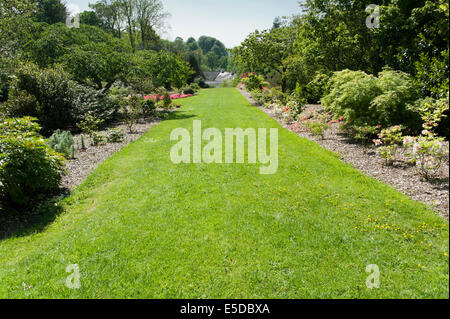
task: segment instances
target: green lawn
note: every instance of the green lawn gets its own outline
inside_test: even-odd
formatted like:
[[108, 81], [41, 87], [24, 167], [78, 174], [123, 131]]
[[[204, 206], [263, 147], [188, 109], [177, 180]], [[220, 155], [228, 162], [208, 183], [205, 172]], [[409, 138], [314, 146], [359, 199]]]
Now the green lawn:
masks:
[[[236, 89], [210, 89], [183, 101], [182, 109], [100, 165], [72, 195], [61, 203], [64, 209], [45, 229], [9, 237], [0, 242], [0, 297], [61, 298], [371, 298], [449, 298], [449, 274], [448, 261], [449, 241], [448, 222], [422, 204], [415, 202], [388, 186], [366, 176], [339, 160], [337, 155], [283, 128], [275, 121], [245, 100]], [[275, 175], [259, 175], [260, 164], [172, 164], [169, 154], [174, 143], [169, 140], [172, 129], [180, 127], [191, 129], [194, 119], [202, 119], [202, 128], [279, 128], [279, 168]], [[81, 288], [77, 290], [66, 288], [67, 264], [78, 264], [81, 272]], [[380, 272], [380, 288], [366, 288], [366, 267], [369, 263], [378, 265]]]

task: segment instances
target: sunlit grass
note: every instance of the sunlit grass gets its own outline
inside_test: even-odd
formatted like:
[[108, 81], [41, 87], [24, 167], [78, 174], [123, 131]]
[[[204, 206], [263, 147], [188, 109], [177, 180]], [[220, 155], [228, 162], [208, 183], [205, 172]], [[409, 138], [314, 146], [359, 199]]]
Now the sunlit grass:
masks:
[[[64, 212], [43, 231], [7, 238], [0, 242], [0, 297], [142, 298], [448, 298], [448, 223], [422, 204], [412, 201], [390, 187], [364, 175], [338, 159], [336, 155], [286, 130], [258, 109], [252, 106], [234, 89], [203, 90], [198, 96], [181, 101], [183, 109], [107, 160], [63, 203]], [[170, 132], [177, 127], [192, 128], [193, 119], [201, 119], [203, 127], [232, 128], [279, 128], [279, 168], [275, 175], [259, 175], [260, 164], [173, 164], [170, 159]], [[81, 289], [73, 290], [65, 286], [67, 264], [78, 264], [81, 272]], [[374, 263], [380, 268], [380, 288], [368, 289], [366, 285], [366, 267]]]

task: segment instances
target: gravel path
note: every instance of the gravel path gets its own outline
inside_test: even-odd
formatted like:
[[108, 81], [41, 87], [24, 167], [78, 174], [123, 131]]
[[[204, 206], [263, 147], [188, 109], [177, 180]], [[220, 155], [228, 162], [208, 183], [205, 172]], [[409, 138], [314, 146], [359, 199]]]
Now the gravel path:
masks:
[[[339, 130], [339, 125], [335, 123], [330, 130], [327, 131], [323, 140], [306, 132], [296, 133], [300, 136], [311, 140], [317, 143], [323, 147], [341, 155], [342, 160], [348, 163], [368, 175], [380, 181], [385, 182], [408, 196], [414, 200], [426, 203], [447, 220], [449, 219], [449, 168], [448, 163], [441, 168], [438, 181], [431, 183], [426, 181], [422, 181], [420, 176], [417, 173], [415, 167], [409, 165], [387, 166], [383, 165], [384, 160], [377, 155], [373, 147], [366, 147], [359, 144], [355, 143]], [[276, 117], [272, 113], [270, 109], [257, 105], [248, 92], [244, 90], [240, 90], [241, 94], [253, 105], [258, 107], [267, 114], [279, 122], [284, 128], [289, 129], [290, 125], [283, 123]], [[304, 110], [305, 116], [323, 108], [321, 105], [307, 105]]]

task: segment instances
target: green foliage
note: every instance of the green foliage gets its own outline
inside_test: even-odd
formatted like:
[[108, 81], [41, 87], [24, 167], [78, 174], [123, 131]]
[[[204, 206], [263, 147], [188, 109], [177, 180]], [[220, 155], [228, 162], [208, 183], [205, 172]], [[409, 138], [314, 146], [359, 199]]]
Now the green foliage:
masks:
[[67, 9], [64, 3], [59, 0], [38, 0], [37, 3], [37, 7], [36, 18], [38, 21], [45, 22], [49, 24], [59, 23], [57, 22], [65, 23], [66, 17], [68, 14]]
[[261, 90], [264, 86], [268, 86], [268, 84], [261, 75], [249, 74], [248, 77], [243, 78], [242, 81], [246, 86], [247, 90], [250, 92], [254, 90]]
[[80, 144], [80, 148], [83, 150], [87, 149], [86, 148], [85, 142], [85, 138], [83, 134], [81, 134], [79, 138]]
[[86, 116], [90, 115], [101, 118], [106, 121], [112, 119], [115, 115], [116, 109], [113, 103], [102, 93], [90, 88], [84, 87], [71, 80], [69, 75], [59, 66], [49, 69], [42, 70], [32, 64], [24, 64], [16, 72], [16, 79], [13, 81], [6, 107], [7, 114], [10, 116], [33, 116], [38, 118], [44, 133], [49, 133], [57, 129], [74, 128], [76, 124]]
[[356, 125], [349, 123], [344, 123], [342, 127], [342, 129], [351, 135], [356, 140], [363, 143], [364, 144], [366, 144], [373, 140], [373, 138], [377, 137], [378, 134], [381, 130], [381, 125], [372, 126], [366, 125], [361, 125], [363, 126]]
[[421, 53], [419, 61], [415, 61], [416, 75], [416, 81], [423, 95], [429, 95], [437, 99], [445, 97], [448, 93], [449, 85], [449, 75], [448, 71], [449, 67], [449, 49], [441, 52], [441, 56], [430, 58], [426, 53]]
[[194, 89], [189, 86], [184, 86], [186, 87], [181, 88], [182, 93], [187, 94], [195, 94], [195, 93]]
[[[100, 127], [104, 122], [104, 120], [102, 119], [97, 118], [89, 114], [87, 115], [86, 115], [84, 119], [77, 123], [78, 128], [84, 133], [90, 137], [92, 145], [97, 146], [97, 145], [101, 145], [105, 143], [105, 137], [100, 133], [98, 131]], [[81, 138], [82, 145], [82, 149], [84, 149], [84, 135], [82, 135]]]
[[105, 136], [102, 133], [98, 132], [92, 132], [90, 135], [91, 142], [93, 146], [95, 146], [104, 145], [106, 142]]
[[133, 127], [137, 122], [139, 118], [142, 113], [142, 107], [143, 101], [141, 96], [137, 95], [132, 95], [132, 96], [124, 100], [123, 101], [121, 107], [122, 116], [125, 123], [130, 133], [132, 132]]
[[52, 135], [49, 140], [48, 142], [49, 146], [57, 152], [62, 154], [67, 158], [73, 158], [72, 153], [72, 148], [74, 144], [74, 140], [72, 135], [70, 131], [66, 131], [56, 130]]
[[0, 121], [0, 198], [16, 206], [24, 207], [30, 205], [34, 200], [41, 199], [47, 194], [57, 190], [64, 170], [64, 158], [45, 143], [45, 140], [39, 134], [40, 127], [36, 124], [32, 118], [11, 118]]
[[308, 121], [304, 123], [305, 126], [311, 134], [315, 136], [319, 136], [322, 139], [324, 139], [324, 137], [326, 130], [327, 130], [331, 127], [326, 123], [325, 123], [318, 121]]
[[155, 100], [151, 99], [146, 99], [142, 104], [142, 112], [145, 118], [148, 118], [154, 115], [157, 107], [156, 102]]
[[234, 49], [233, 53], [236, 57], [236, 62], [241, 65], [241, 72], [254, 71], [260, 74], [267, 75], [272, 72], [274, 72], [280, 75], [282, 91], [286, 92], [286, 79], [284, 75], [286, 68], [283, 62], [293, 53], [293, 44], [297, 34], [295, 30], [292, 26], [284, 26], [286, 27], [269, 30], [256, 31], [248, 36], [244, 41], [241, 46]]
[[95, 117], [89, 114], [84, 117], [85, 118], [78, 123], [77, 122], [77, 127], [84, 133], [88, 135], [90, 135], [95, 132], [99, 130], [100, 126], [104, 123], [104, 120]]
[[167, 88], [175, 87], [176, 88], [182, 88], [193, 73], [188, 63], [173, 53], [167, 52], [139, 51], [133, 56], [130, 67], [126, 76], [129, 82], [132, 79], [148, 78], [152, 80], [152, 84], [156, 87], [163, 86]]
[[377, 152], [381, 157], [385, 159], [385, 164], [390, 165], [394, 163], [397, 160], [399, 148], [403, 141], [403, 134], [402, 132], [404, 128], [398, 124], [397, 126], [393, 126], [382, 130], [378, 135], [379, 139], [374, 140], [375, 145], [379, 146]]
[[10, 78], [8, 75], [1, 72], [0, 73], [0, 103], [3, 102], [5, 102], [8, 98], [8, 92], [10, 84]]
[[169, 109], [172, 103], [172, 101], [170, 97], [170, 93], [163, 87], [159, 87], [157, 91], [157, 98], [159, 105], [159, 107], [166, 109]]
[[418, 100], [413, 104], [413, 109], [420, 114], [423, 122], [423, 128], [429, 131], [445, 137], [449, 137], [449, 121], [448, 117], [449, 109], [449, 103], [448, 92], [447, 97], [443, 98], [437, 100], [430, 97], [423, 99]]
[[347, 122], [357, 126], [372, 126], [381, 125], [385, 127], [400, 124], [413, 128], [420, 126], [420, 120], [417, 113], [408, 106], [416, 100], [417, 94], [411, 77], [404, 73], [395, 71], [384, 71], [380, 73], [378, 78], [360, 71], [343, 70], [334, 74], [331, 80], [331, 84], [330, 93], [323, 98], [322, 102], [326, 108], [338, 116], [344, 116]]
[[91, 43], [80, 46], [72, 46], [68, 51], [61, 59], [65, 67], [72, 75], [74, 79], [83, 84], [88, 85], [93, 84], [96, 89], [106, 91], [119, 79], [124, 78], [125, 74], [129, 67], [129, 57], [125, 48], [121, 46], [119, 41], [113, 40], [108, 43]]
[[441, 167], [447, 163], [448, 165], [448, 158], [449, 152], [448, 145], [443, 144], [444, 138], [440, 138], [429, 134], [428, 134], [417, 137], [406, 137], [404, 140], [404, 145], [407, 150], [407, 155], [412, 163], [416, 164], [416, 167], [419, 173], [424, 179], [429, 180], [436, 178]]
[[197, 93], [200, 89], [200, 85], [197, 83], [194, 82], [190, 84], [190, 88], [195, 92], [193, 93]]
[[326, 74], [320, 72], [316, 72], [316, 74], [313, 79], [306, 86], [304, 92], [299, 91], [299, 86], [297, 86], [295, 93], [297, 98], [305, 100], [309, 103], [320, 103], [321, 98], [328, 94], [330, 89], [330, 77]]
[[112, 143], [119, 143], [123, 141], [125, 137], [125, 133], [123, 130], [123, 129], [116, 128], [112, 128], [107, 130], [107, 142]]

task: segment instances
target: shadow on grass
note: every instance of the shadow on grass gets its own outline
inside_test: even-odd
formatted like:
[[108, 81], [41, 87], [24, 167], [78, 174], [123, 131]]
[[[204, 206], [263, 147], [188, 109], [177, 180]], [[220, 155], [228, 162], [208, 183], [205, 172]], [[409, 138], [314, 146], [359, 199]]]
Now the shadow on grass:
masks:
[[62, 213], [63, 208], [59, 203], [70, 194], [69, 190], [63, 188], [60, 193], [51, 198], [41, 201], [35, 205], [35, 207], [27, 209], [19, 209], [8, 206], [4, 203], [0, 208], [0, 240], [9, 238], [26, 236], [33, 233], [37, 233], [41, 232], [56, 219], [56, 217]]
[[162, 111], [166, 114], [169, 114], [166, 116], [168, 117], [162, 120], [179, 120], [191, 118], [196, 117], [196, 115], [194, 114], [189, 114], [184, 111], [180, 110], [177, 110], [173, 111]]

